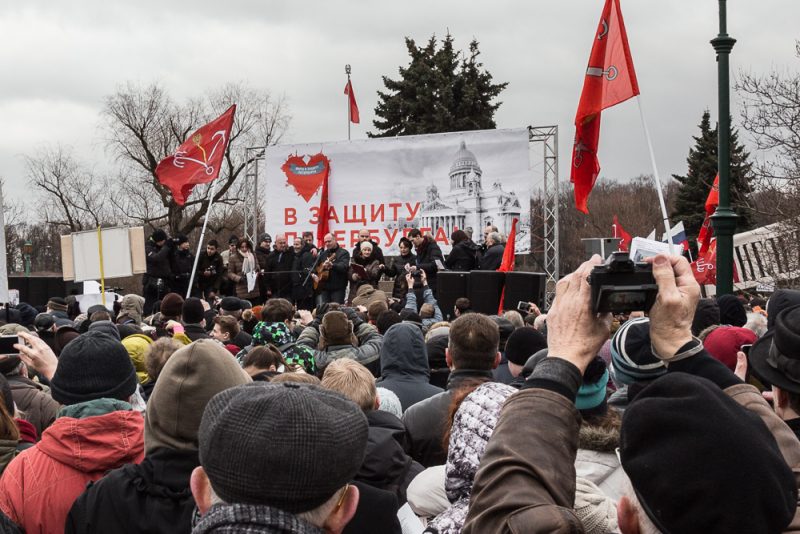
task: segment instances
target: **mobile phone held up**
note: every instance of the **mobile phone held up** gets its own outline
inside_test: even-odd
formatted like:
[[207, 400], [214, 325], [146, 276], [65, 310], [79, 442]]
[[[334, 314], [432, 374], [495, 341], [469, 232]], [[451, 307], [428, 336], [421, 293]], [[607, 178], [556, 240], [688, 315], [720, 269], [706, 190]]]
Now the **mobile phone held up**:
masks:
[[19, 354], [18, 350], [14, 348], [14, 344], [23, 344], [22, 340], [20, 339], [18, 335], [2, 335], [0, 338], [0, 357], [15, 356]]
[[526, 301], [519, 301], [517, 306], [517, 310], [527, 313], [529, 313], [531, 309], [530, 303]]

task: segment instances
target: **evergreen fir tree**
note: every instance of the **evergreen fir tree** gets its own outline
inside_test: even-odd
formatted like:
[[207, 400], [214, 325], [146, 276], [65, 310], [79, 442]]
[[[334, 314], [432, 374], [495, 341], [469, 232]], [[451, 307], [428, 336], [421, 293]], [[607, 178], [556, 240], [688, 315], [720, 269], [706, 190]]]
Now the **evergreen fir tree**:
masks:
[[371, 137], [384, 137], [496, 128], [493, 116], [500, 104], [492, 102], [508, 84], [492, 84], [493, 78], [478, 60], [478, 42], [474, 40], [470, 43], [469, 57], [462, 59], [462, 54], [454, 49], [452, 36], [448, 33], [438, 47], [436, 37], [432, 36], [424, 47], [418, 47], [413, 39], [406, 38], [406, 44], [411, 60], [408, 66], [399, 68], [399, 78], [394, 80], [384, 75], [383, 80], [387, 92], [378, 91], [379, 101], [375, 109], [376, 117], [373, 123], [378, 131], [367, 134]]
[[[710, 121], [710, 114], [707, 109], [703, 114], [700, 125], [700, 136], [694, 136], [695, 146], [690, 149], [687, 159], [688, 168], [686, 176], [672, 175], [680, 183], [675, 203], [675, 209], [671, 216], [675, 222], [683, 221], [688, 235], [693, 237], [697, 235], [705, 216], [705, 203], [717, 172], [717, 127], [711, 128]], [[751, 227], [751, 212], [747, 205], [748, 198], [752, 191], [751, 181], [753, 177], [752, 164], [749, 160], [749, 154], [739, 142], [738, 131], [732, 130], [730, 136], [731, 158], [731, 170], [730, 181], [732, 207], [739, 217], [737, 221], [737, 231], [744, 231]]]

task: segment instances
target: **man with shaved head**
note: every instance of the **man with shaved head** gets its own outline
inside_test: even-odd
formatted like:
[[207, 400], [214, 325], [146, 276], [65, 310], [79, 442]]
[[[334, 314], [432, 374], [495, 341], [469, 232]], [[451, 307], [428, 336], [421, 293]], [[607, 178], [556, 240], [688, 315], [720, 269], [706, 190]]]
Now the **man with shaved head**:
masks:
[[318, 255], [312, 271], [312, 278], [316, 283], [317, 287], [315, 291], [317, 305], [331, 302], [344, 303], [348, 279], [347, 275], [350, 261], [350, 255], [348, 251], [340, 247], [333, 235], [329, 233], [323, 237], [324, 249]]

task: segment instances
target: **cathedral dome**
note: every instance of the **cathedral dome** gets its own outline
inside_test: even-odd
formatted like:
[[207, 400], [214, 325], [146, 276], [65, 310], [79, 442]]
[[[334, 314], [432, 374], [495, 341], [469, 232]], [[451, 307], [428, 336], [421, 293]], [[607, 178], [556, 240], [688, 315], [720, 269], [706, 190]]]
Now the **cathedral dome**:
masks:
[[450, 168], [449, 174], [451, 175], [464, 172], [467, 173], [474, 170], [477, 175], [481, 175], [482, 171], [474, 154], [466, 148], [465, 141], [462, 140], [458, 151]]

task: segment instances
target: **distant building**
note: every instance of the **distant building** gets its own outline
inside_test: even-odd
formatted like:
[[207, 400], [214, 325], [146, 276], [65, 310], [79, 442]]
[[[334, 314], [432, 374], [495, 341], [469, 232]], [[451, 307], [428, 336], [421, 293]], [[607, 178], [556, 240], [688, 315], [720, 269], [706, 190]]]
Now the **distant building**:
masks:
[[462, 140], [449, 171], [449, 191], [442, 196], [437, 187], [432, 184], [426, 190], [427, 194], [420, 211], [420, 228], [432, 228], [434, 235], [438, 228], [444, 228], [448, 236], [456, 229], [464, 229], [468, 227], [474, 228], [478, 236], [482, 236], [482, 229], [487, 225], [496, 225], [501, 233], [506, 234], [510, 230], [513, 217], [520, 218], [521, 206], [515, 193], [504, 191], [498, 176], [493, 183], [491, 189], [485, 190], [482, 184], [482, 171], [474, 154], [466, 148], [465, 142]]

